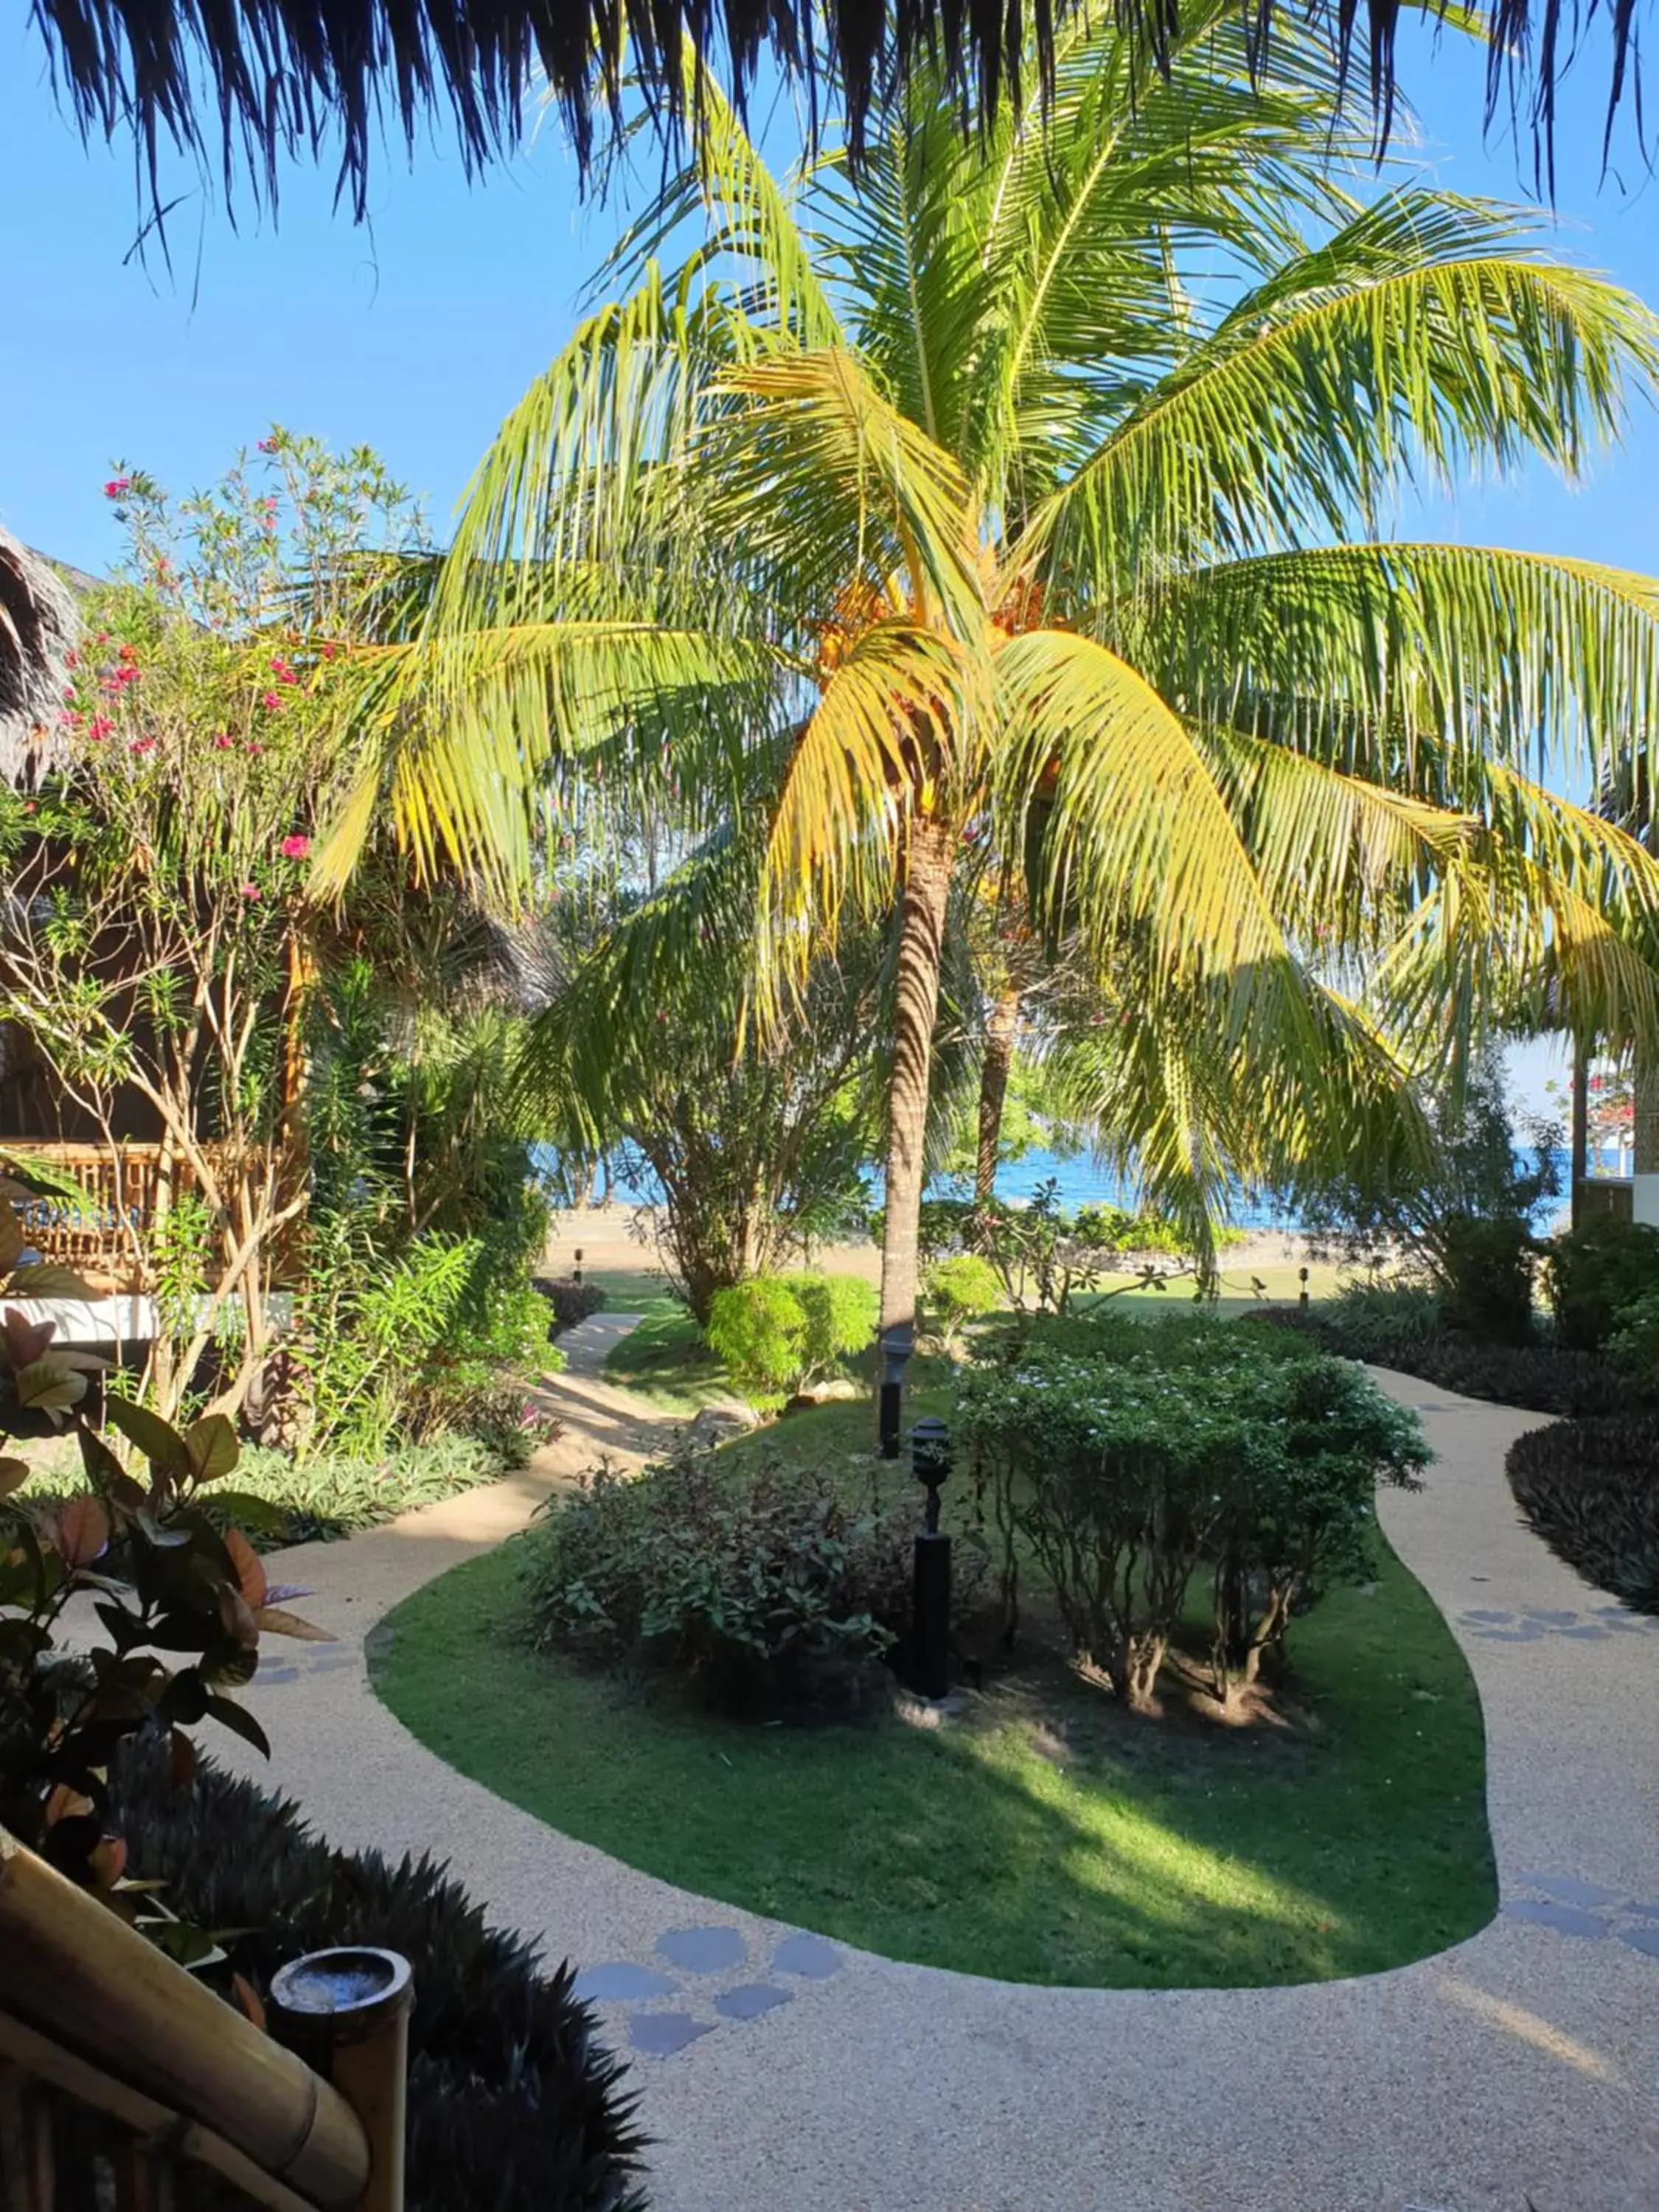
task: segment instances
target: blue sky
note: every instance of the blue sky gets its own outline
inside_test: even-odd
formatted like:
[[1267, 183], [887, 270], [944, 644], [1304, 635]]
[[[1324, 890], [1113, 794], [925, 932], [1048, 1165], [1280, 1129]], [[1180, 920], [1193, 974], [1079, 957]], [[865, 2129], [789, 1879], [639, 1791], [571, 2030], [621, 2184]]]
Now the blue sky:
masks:
[[[398, 153], [382, 162], [366, 228], [334, 212], [331, 178], [301, 167], [286, 176], [280, 220], [230, 225], [222, 209], [190, 198], [169, 218], [173, 268], [131, 257], [139, 206], [130, 155], [82, 145], [53, 103], [38, 40], [10, 9], [0, 34], [0, 204], [8, 210], [0, 358], [0, 521], [56, 556], [98, 570], [115, 554], [115, 528], [99, 488], [116, 460], [144, 465], [177, 490], [209, 480], [274, 420], [336, 443], [371, 442], [442, 525], [497, 422], [568, 331], [576, 293], [606, 241], [615, 217], [582, 204], [553, 124], [515, 163], [470, 186], [447, 147], [423, 148], [412, 172]], [[1412, 532], [1589, 556], [1641, 569], [1659, 569], [1659, 422], [1644, 407], [1623, 450], [1602, 462], [1589, 485], [1570, 492], [1540, 469], [1513, 485], [1462, 488], [1401, 521]], [[1626, 177], [1601, 178], [1602, 65], [1599, 53], [1565, 92], [1557, 160], [1558, 247], [1659, 302], [1659, 192], [1621, 132]], [[1530, 174], [1529, 149], [1478, 129], [1480, 58], [1462, 42], [1419, 38], [1404, 46], [1406, 82], [1423, 126], [1420, 156], [1448, 188], [1518, 198]], [[1538, 1055], [1528, 1054], [1525, 1088], [1536, 1091]]]

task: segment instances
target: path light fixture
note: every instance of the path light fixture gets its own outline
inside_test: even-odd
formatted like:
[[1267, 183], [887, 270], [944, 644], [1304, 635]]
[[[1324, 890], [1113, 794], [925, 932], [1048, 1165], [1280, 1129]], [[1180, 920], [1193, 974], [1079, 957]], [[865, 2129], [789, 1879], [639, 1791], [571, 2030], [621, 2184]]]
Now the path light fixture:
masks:
[[939, 1491], [951, 1472], [951, 1448], [947, 1425], [931, 1415], [915, 1423], [910, 1439], [913, 1473], [927, 1491], [924, 1526], [915, 1539], [910, 1671], [915, 1689], [927, 1699], [941, 1699], [948, 1693], [951, 1578], [951, 1538], [939, 1530]]

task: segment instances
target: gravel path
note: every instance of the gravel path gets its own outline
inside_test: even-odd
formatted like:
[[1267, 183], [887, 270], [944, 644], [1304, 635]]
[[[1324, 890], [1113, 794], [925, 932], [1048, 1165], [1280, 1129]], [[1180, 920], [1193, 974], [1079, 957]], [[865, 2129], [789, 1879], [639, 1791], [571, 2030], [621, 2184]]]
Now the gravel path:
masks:
[[1592, 1591], [1517, 1524], [1501, 1468], [1506, 1445], [1537, 1418], [1449, 1396], [1401, 1376], [1378, 1378], [1421, 1416], [1439, 1458], [1423, 1495], [1382, 1499], [1389, 1535], [1451, 1620], [1477, 1677], [1488, 1727], [1490, 1808], [1504, 1904], [1490, 1927], [1442, 1955], [1380, 1977], [1279, 1990], [1140, 1992], [1031, 1989], [894, 1963], [825, 1943], [677, 1890], [547, 1828], [435, 1760], [374, 1698], [362, 1665], [363, 1637], [389, 1607], [433, 1575], [519, 1527], [546, 1491], [602, 1449], [637, 1459], [671, 1426], [598, 1377], [605, 1350], [629, 1318], [608, 1314], [564, 1339], [574, 1357], [556, 1392], [568, 1435], [523, 1475], [341, 1544], [287, 1553], [283, 1573], [315, 1587], [301, 1609], [343, 1639], [264, 1672], [249, 1693], [275, 1744], [274, 1774], [337, 1843], [445, 1854], [484, 1905], [577, 1961], [615, 2042], [637, 2053], [658, 2212], [1659, 2212], [1659, 1624], [1635, 1620]]

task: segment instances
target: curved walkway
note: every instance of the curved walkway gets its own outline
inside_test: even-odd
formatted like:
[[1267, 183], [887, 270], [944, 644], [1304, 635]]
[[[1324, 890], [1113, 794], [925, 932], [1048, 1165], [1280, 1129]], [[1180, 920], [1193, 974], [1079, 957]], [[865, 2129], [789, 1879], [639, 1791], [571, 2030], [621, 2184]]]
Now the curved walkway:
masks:
[[602, 1448], [635, 1458], [672, 1425], [596, 1378], [605, 1347], [628, 1318], [610, 1315], [565, 1339], [576, 1355], [556, 1391], [570, 1433], [526, 1474], [339, 1545], [289, 1553], [283, 1571], [315, 1589], [302, 1609], [343, 1639], [263, 1672], [250, 1692], [275, 1746], [272, 1773], [337, 1843], [447, 1856], [484, 1906], [575, 1960], [615, 2041], [637, 2057], [658, 2212], [1655, 2212], [1659, 2197], [1659, 1630], [1605, 1602], [1517, 1523], [1501, 1468], [1507, 1443], [1539, 1418], [1448, 1396], [1403, 1376], [1378, 1378], [1422, 1416], [1438, 1458], [1425, 1493], [1382, 1500], [1389, 1536], [1451, 1620], [1476, 1676], [1488, 1725], [1489, 1802], [1504, 1907], [1488, 1929], [1440, 1956], [1379, 1977], [1279, 1990], [1146, 1992], [1012, 1986], [885, 1960], [821, 1942], [679, 1891], [554, 1832], [441, 1765], [394, 1720], [368, 1688], [362, 1641], [384, 1611], [422, 1582], [520, 1526], [547, 1489]]

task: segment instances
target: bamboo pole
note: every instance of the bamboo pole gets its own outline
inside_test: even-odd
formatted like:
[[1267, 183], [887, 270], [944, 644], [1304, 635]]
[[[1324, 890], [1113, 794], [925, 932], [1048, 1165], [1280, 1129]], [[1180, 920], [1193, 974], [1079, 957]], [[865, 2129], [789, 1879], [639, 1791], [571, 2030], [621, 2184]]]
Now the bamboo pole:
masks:
[[405, 2106], [408, 2030], [414, 1988], [409, 1963], [394, 1952], [352, 1947], [312, 1954], [279, 1970], [270, 1986], [270, 2008], [273, 2030], [343, 2095], [357, 2116], [369, 2146], [370, 2172], [360, 2212], [403, 2212], [404, 2191]]
[[[247, 2197], [272, 2212], [314, 2212], [309, 2200], [263, 2172], [221, 2136], [110, 2075], [18, 2021], [0, 2014], [0, 2178], [8, 2172], [8, 2142], [3, 2121], [8, 2067], [26, 2081], [58, 2093], [75, 2104], [104, 2114], [154, 2153], [212, 2169]], [[47, 2212], [52, 2200], [50, 2189], [40, 2202]], [[0, 2195], [7, 2212], [12, 2212], [10, 2199]]]
[[222, 2137], [258, 2167], [327, 2212], [358, 2206], [368, 2179], [369, 2151], [362, 2128], [347, 2100], [297, 2058], [227, 2005], [117, 1917], [0, 1829], [0, 2010]]

